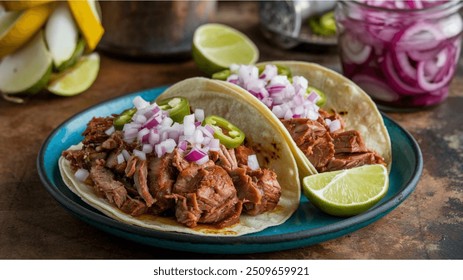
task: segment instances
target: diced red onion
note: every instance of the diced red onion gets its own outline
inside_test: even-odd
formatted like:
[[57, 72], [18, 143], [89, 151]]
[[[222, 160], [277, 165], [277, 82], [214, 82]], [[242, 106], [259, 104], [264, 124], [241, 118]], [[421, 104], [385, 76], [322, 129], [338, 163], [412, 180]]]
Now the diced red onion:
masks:
[[185, 155], [185, 160], [189, 161], [190, 162], [196, 162], [204, 157], [207, 157], [207, 154], [199, 149], [193, 148], [190, 152]]
[[149, 144], [145, 144], [142, 146], [142, 150], [145, 154], [149, 154], [153, 152], [153, 146], [152, 146]]
[[204, 126], [201, 126], [196, 129], [198, 129], [203, 133], [205, 137], [213, 138], [214, 131], [213, 128], [212, 128], [208, 125]]
[[123, 156], [125, 160], [125, 161], [129, 161], [130, 157], [131, 157], [129, 152], [127, 150], [123, 149], [121, 152], [121, 153]]
[[157, 144], [160, 140], [160, 137], [158, 133], [153, 130], [150, 130], [150, 133], [148, 139], [149, 144], [151, 144], [153, 146]]
[[340, 129], [341, 129], [341, 124], [339, 120], [337, 119], [332, 121], [331, 121], [329, 125], [330, 132], [332, 133]]
[[234, 84], [238, 84], [239, 82], [239, 80], [238, 75], [234, 74], [230, 75], [227, 79], [227, 81]]
[[155, 127], [161, 123], [162, 119], [162, 115], [157, 113], [152, 116], [144, 123], [143, 127], [145, 127], [149, 129], [151, 129]]
[[122, 164], [125, 160], [125, 158], [123, 154], [121, 153], [120, 152], [117, 156], [117, 162], [118, 164]]
[[316, 103], [319, 98], [320, 98], [318, 94], [314, 91], [311, 91], [307, 98], [310, 101], [314, 103]]
[[167, 153], [170, 153], [174, 151], [172, 150], [174, 150], [176, 146], [176, 142], [172, 139], [168, 139], [164, 141], [163, 144], [165, 148]]
[[160, 143], [156, 145], [155, 146], [155, 152], [158, 158], [162, 157], [166, 152], [166, 150], [164, 146]]
[[140, 114], [135, 114], [137, 115], [134, 115], [133, 119], [135, 123], [142, 124], [144, 124], [147, 120], [147, 119], [144, 115]]
[[115, 127], [113, 126], [111, 126], [111, 127], [106, 130], [105, 129], [105, 134], [108, 135], [112, 135], [115, 131]]
[[194, 143], [198, 143], [201, 144], [204, 140], [204, 136], [201, 130], [197, 129], [197, 131], [196, 129], [193, 136], [194, 140]]
[[[156, 103], [150, 104], [141, 98], [136, 98], [133, 102], [138, 109], [131, 122], [124, 125], [123, 132], [125, 141], [133, 141], [137, 139], [140, 144], [142, 144], [141, 149], [133, 149], [133, 155], [141, 159], [145, 160], [147, 155], [153, 152], [160, 158], [167, 153], [172, 153], [177, 146], [181, 153], [186, 152], [188, 160], [201, 164], [207, 162], [210, 158], [206, 155], [210, 150], [217, 151], [220, 149], [220, 141], [214, 138], [214, 128], [209, 125], [202, 126], [201, 123], [204, 119], [204, 110], [197, 108], [193, 114], [185, 116], [182, 124], [175, 122], [169, 117], [167, 112], [160, 109]], [[118, 162], [128, 161], [131, 156], [127, 150], [123, 150], [118, 156]], [[251, 67], [246, 70], [248, 77], [248, 82], [252, 82], [251, 78], [255, 75], [256, 70]], [[191, 150], [187, 152], [189, 141], [191, 144]], [[177, 101], [173, 101], [171, 106], [175, 106]]]
[[149, 106], [150, 104], [149, 102], [145, 101], [142, 97], [138, 96], [137, 96], [133, 99], [133, 103], [135, 107], [139, 110], [140, 109], [142, 109]]
[[258, 170], [260, 167], [258, 162], [257, 157], [254, 153], [253, 155], [249, 155], [247, 161], [249, 162], [247, 163], [249, 167], [253, 170]]
[[138, 129], [129, 129], [124, 131], [124, 140], [130, 143], [131, 142], [133, 142], [137, 137], [138, 133]]
[[161, 123], [161, 126], [164, 127], [170, 127], [174, 122], [171, 118], [167, 117], [163, 119]]
[[220, 143], [219, 139], [212, 138], [209, 144], [209, 149], [212, 151], [219, 151], [220, 149]]
[[81, 182], [87, 181], [85, 180], [87, 179], [89, 175], [89, 171], [85, 169], [81, 168], [79, 168], [74, 174], [77, 180]]
[[185, 140], [181, 141], [180, 141], [178, 145], [178, 148], [182, 150], [182, 151], [186, 151], [187, 149], [187, 141], [183, 141]]
[[267, 82], [273, 78], [274, 77], [278, 75], [278, 70], [276, 66], [275, 65], [267, 64], [263, 72], [259, 78]]
[[206, 155], [195, 162], [199, 165], [200, 165], [204, 164], [209, 161], [209, 158], [207, 154]]
[[135, 149], [133, 151], [134, 156], [138, 157], [141, 160], [146, 160], [146, 154], [142, 151]]
[[[255, 73], [259, 71], [257, 67], [250, 65], [239, 65], [229, 69], [237, 73], [229, 76], [238, 75], [238, 81], [236, 84], [245, 89], [256, 97], [269, 108], [279, 118], [283, 118], [288, 119], [297, 117], [306, 118], [309, 116], [316, 119], [318, 118], [318, 107], [314, 107], [316, 102], [315, 98], [319, 95], [313, 95], [308, 99], [307, 93], [308, 81], [304, 77], [296, 76], [292, 77], [292, 83], [285, 75], [277, 75], [277, 69], [275, 65], [266, 65], [264, 72], [259, 78]], [[317, 113], [316, 117], [312, 116]]]
[[203, 109], [195, 109], [194, 113], [196, 120], [200, 121], [198, 122], [203, 122], [205, 117], [205, 114]]
[[143, 128], [142, 130], [138, 131], [137, 135], [137, 139], [138, 141], [143, 143], [144, 142], [148, 142], [150, 130], [147, 128]]

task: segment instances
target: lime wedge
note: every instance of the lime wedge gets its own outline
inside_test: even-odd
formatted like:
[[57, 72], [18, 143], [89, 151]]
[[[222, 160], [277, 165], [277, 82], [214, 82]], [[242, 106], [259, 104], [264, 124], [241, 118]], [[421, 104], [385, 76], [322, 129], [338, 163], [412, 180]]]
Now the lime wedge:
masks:
[[29, 93], [34, 93], [39, 91], [44, 88], [50, 76], [52, 61], [51, 56], [46, 47], [44, 39], [43, 32], [39, 32], [28, 43], [12, 54], [11, 54], [0, 60], [0, 91], [6, 94]]
[[98, 74], [100, 63], [100, 58], [97, 53], [93, 53], [87, 56], [84, 56], [78, 61], [76, 65], [52, 79], [52, 82], [49, 84], [48, 89], [51, 92], [57, 95], [66, 96], [73, 96], [81, 93], [86, 90], [92, 85], [96, 78]]
[[382, 199], [387, 192], [389, 183], [387, 168], [382, 165], [376, 164], [374, 165], [366, 165], [350, 169], [344, 170], [321, 173], [314, 175], [308, 176], [303, 179], [303, 190], [305, 194], [313, 204], [326, 213], [336, 216], [352, 216], [364, 212], [373, 206]]
[[195, 62], [200, 69], [209, 75], [228, 68], [232, 64], [253, 64], [259, 59], [259, 51], [253, 42], [244, 34], [230, 27], [220, 24], [214, 24], [205, 24], [196, 29], [193, 38], [192, 56]]

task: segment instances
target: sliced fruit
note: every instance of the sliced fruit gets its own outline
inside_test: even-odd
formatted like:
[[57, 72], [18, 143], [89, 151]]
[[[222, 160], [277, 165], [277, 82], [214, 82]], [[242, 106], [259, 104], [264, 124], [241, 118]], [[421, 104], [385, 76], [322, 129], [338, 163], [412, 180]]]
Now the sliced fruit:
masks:
[[14, 11], [23, 10], [31, 8], [55, 1], [56, 0], [16, 0], [12, 1], [4, 1], [2, 2], [5, 8], [10, 11]]
[[65, 62], [71, 58], [76, 49], [79, 33], [78, 29], [74, 21], [74, 19], [70, 11], [66, 2], [61, 2], [55, 9], [49, 18], [45, 26], [45, 38], [50, 52], [52, 56], [55, 67], [58, 68]]
[[78, 26], [86, 41], [87, 45], [88, 51], [93, 51], [103, 36], [104, 30], [103, 26], [101, 25], [101, 21], [98, 10], [99, 10], [97, 2], [93, 0], [80, 1], [76, 1], [68, 0], [69, 7]]
[[100, 62], [100, 58], [98, 53], [93, 53], [87, 56], [84, 56], [78, 61], [76, 65], [54, 78], [53, 78], [47, 89], [51, 92], [58, 95], [65, 96], [73, 96], [81, 93], [88, 89], [92, 85], [96, 78], [98, 74]]
[[377, 164], [375, 165], [367, 165], [351, 169], [321, 173], [305, 177], [303, 180], [303, 192], [315, 206], [326, 213], [336, 216], [352, 216], [364, 212], [376, 204], [384, 197], [387, 192], [389, 184], [389, 179], [387, 169], [385, 166]]
[[12, 53], [32, 38], [45, 22], [51, 12], [52, 8], [50, 5], [41, 5], [39, 6], [22, 11], [5, 12], [0, 17], [0, 58]]
[[209, 75], [228, 68], [232, 64], [253, 64], [259, 59], [259, 51], [253, 42], [244, 34], [230, 27], [220, 24], [205, 24], [196, 29], [194, 34], [192, 52], [193, 58], [199, 68]]
[[46, 84], [50, 76], [52, 61], [51, 56], [46, 47], [44, 39], [43, 32], [38, 32], [35, 37], [24, 46], [14, 53], [4, 58], [0, 63], [0, 91], [7, 94], [28, 93], [34, 93], [40, 91]]
[[81, 38], [81, 39], [78, 40], [77, 45], [74, 51], [74, 52], [70, 58], [57, 67], [55, 67], [56, 71], [61, 72], [70, 67], [74, 66], [79, 60], [83, 54], [85, 49], [85, 40]]

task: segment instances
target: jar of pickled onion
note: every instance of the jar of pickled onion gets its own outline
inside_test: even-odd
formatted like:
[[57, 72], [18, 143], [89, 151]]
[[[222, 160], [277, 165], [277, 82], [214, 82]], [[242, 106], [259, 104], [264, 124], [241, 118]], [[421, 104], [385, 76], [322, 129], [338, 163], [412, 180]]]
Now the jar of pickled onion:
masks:
[[456, 70], [460, 53], [463, 24], [459, 11], [462, 5], [462, 1], [400, 0], [396, 1], [374, 0], [360, 0], [356, 1], [342, 1], [338, 2], [335, 13], [339, 37], [338, 41], [343, 73], [366, 91], [379, 106], [384, 109], [404, 109], [424, 107], [441, 103], [448, 95], [448, 89]]

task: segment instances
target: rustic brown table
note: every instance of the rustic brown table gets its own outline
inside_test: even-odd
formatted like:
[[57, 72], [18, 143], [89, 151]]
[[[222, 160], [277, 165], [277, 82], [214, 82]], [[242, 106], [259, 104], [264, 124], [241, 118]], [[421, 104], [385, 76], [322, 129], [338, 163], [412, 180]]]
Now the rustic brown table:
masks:
[[[389, 214], [375, 223], [343, 237], [313, 246], [280, 252], [244, 255], [212, 255], [179, 252], [144, 246], [109, 235], [73, 217], [50, 196], [43, 186], [37, 173], [36, 158], [42, 143], [52, 130], [73, 114], [102, 101], [136, 91], [173, 83], [189, 77], [203, 75], [191, 60], [169, 63], [130, 61], [103, 55], [98, 79], [88, 91], [76, 97], [64, 98], [42, 93], [29, 99], [25, 104], [14, 104], [0, 101], [0, 259], [95, 259], [104, 258], [131, 259], [158, 258], [165, 259], [188, 258], [351, 259], [463, 259], [463, 125], [461, 114], [463, 110], [463, 66], [460, 61], [458, 73], [451, 86], [450, 96], [443, 104], [430, 109], [412, 113], [387, 113], [411, 133], [421, 146], [424, 160], [423, 175], [416, 189], [407, 200]], [[260, 60], [291, 59], [316, 62], [340, 70], [336, 50], [304, 47], [289, 51], [278, 49], [263, 37], [258, 25], [258, 9], [256, 4], [247, 2], [235, 3], [221, 3], [215, 20], [235, 27], [247, 34], [258, 46], [261, 53]]]

